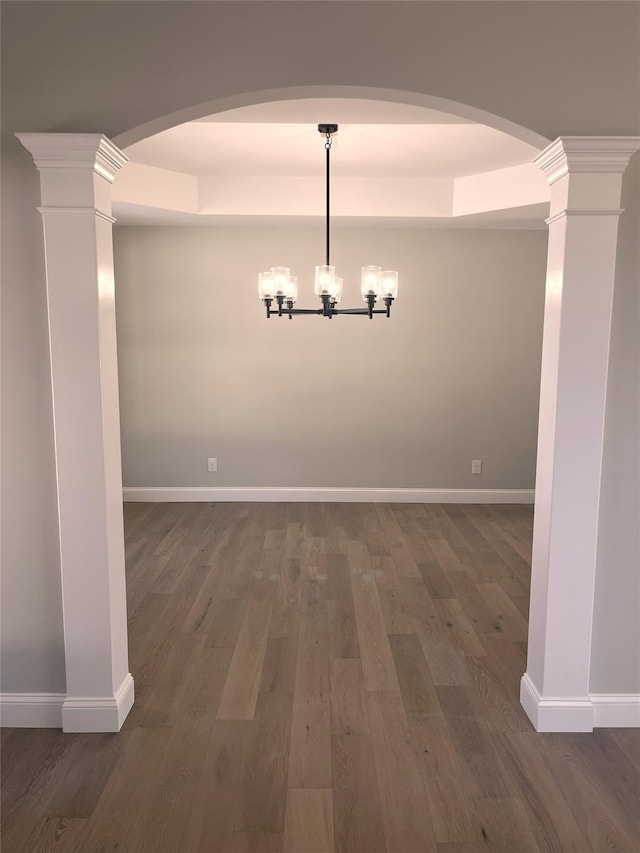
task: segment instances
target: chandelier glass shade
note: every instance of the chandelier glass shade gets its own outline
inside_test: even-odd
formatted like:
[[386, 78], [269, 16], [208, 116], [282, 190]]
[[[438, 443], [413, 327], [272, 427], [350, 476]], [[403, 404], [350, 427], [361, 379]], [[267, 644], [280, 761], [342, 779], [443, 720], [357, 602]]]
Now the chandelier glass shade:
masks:
[[[288, 316], [290, 320], [295, 315], [318, 315], [330, 318], [341, 314], [364, 315], [372, 319], [374, 314], [383, 314], [389, 317], [392, 303], [396, 299], [398, 290], [398, 271], [384, 270], [378, 266], [363, 266], [361, 277], [361, 295], [367, 307], [350, 309], [338, 308], [342, 298], [343, 288], [343, 279], [336, 275], [335, 267], [330, 264], [330, 153], [332, 145], [332, 137], [338, 130], [338, 124], [318, 124], [318, 130], [325, 138], [326, 164], [326, 217], [325, 264], [315, 266], [314, 293], [321, 299], [322, 307], [315, 309], [293, 308], [298, 298], [298, 281], [288, 267], [273, 267], [268, 271], [258, 273], [258, 294], [266, 309], [267, 318], [274, 316]], [[385, 309], [375, 309], [377, 301], [384, 302]]]

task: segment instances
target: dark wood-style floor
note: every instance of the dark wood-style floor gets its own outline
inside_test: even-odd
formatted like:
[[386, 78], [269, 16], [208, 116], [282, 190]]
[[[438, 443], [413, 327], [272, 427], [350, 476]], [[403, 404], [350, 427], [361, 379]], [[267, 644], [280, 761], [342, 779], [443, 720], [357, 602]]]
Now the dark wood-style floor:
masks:
[[67, 735], [51, 730], [3, 730], [3, 853], [130, 851], [149, 853], [314, 853], [319, 850], [346, 853], [532, 853], [536, 851], [591, 853], [640, 850], [639, 809], [640, 731], [602, 729], [588, 735], [536, 735], [518, 703], [519, 680], [525, 668], [532, 512], [529, 507], [343, 504], [134, 504], [126, 506], [130, 657], [137, 702], [119, 735]]

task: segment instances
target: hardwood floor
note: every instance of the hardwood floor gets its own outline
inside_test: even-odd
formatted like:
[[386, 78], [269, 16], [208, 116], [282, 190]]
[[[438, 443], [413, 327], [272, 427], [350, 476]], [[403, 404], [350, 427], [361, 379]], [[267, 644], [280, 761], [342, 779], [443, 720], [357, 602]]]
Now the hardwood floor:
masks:
[[6, 730], [2, 731], [3, 853], [138, 851], [145, 853], [312, 853], [319, 850], [340, 853], [603, 853], [640, 851], [640, 731], [598, 729], [592, 734], [535, 734], [518, 702], [519, 682], [525, 666], [532, 510], [521, 506], [266, 504], [129, 504], [125, 508], [131, 665], [137, 702], [119, 735], [66, 735], [54, 730]]

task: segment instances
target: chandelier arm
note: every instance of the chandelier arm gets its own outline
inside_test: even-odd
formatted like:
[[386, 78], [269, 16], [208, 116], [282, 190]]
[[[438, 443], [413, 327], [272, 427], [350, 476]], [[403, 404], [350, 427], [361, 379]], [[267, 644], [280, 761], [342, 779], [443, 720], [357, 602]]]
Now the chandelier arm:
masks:
[[332, 307], [326, 310], [323, 308], [313, 309], [287, 308], [282, 313], [270, 310], [270, 305], [266, 305], [268, 300], [264, 300], [267, 310], [267, 318], [274, 316], [279, 317], [286, 316], [291, 317], [294, 315], [311, 315], [331, 317], [335, 315], [350, 315], [369, 316], [372, 314], [380, 314], [389, 316], [390, 307], [383, 309], [372, 309], [370, 313], [369, 308], [337, 309]]
[[[342, 314], [347, 315], [360, 315], [369, 316], [370, 313], [368, 308], [358, 308], [356, 309], [338, 309], [334, 310], [334, 313], [340, 315]], [[387, 315], [387, 309], [375, 309], [370, 312], [373, 314], [382, 314]]]

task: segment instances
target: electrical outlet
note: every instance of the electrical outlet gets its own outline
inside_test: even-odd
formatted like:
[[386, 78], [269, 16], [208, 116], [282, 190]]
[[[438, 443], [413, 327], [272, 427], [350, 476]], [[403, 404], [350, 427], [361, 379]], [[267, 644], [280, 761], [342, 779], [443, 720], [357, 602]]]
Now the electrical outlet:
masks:
[[217, 458], [209, 457], [207, 463], [207, 471], [210, 473], [217, 472]]
[[477, 475], [481, 474], [482, 470], [482, 460], [476, 459], [478, 460], [472, 460], [471, 471], [472, 474]]

